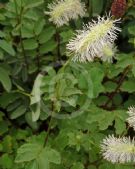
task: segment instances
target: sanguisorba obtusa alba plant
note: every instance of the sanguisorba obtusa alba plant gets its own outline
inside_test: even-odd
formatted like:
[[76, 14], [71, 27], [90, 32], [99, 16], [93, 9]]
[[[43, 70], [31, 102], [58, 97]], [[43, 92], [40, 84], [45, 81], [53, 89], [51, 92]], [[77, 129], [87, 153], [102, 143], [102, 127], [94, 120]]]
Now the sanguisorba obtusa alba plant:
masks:
[[86, 11], [85, 4], [83, 3], [79, 0], [55, 0], [54, 2], [48, 5], [49, 11], [46, 11], [45, 14], [48, 14], [50, 17], [49, 21], [51, 21], [59, 27], [65, 24], [68, 24], [71, 19], [78, 19], [78, 17], [82, 17], [84, 16]]
[[[115, 138], [117, 137], [115, 137], [110, 135], [104, 139], [103, 140], [101, 144], [101, 152], [104, 158], [105, 159], [113, 163], [120, 163], [135, 162], [135, 140], [133, 137], [132, 141], [130, 137]], [[132, 126], [135, 131], [135, 107], [129, 107], [128, 111], [127, 112], [129, 115], [129, 119], [128, 117], [127, 121], [131, 127]]]
[[73, 55], [73, 60], [76, 61], [83, 62], [92, 61], [97, 57], [104, 61], [111, 61], [112, 58], [114, 54], [113, 50], [114, 48], [114, 42], [117, 38], [117, 34], [122, 30], [120, 28], [115, 25], [118, 23], [119, 23], [120, 19], [114, 20], [113, 21], [112, 16], [108, 15], [110, 16], [106, 16], [102, 17], [98, 16], [97, 20], [93, 20], [87, 24], [83, 26], [83, 30], [79, 30], [75, 31], [77, 32], [74, 38], [70, 40], [68, 44], [67, 45], [67, 49], [69, 53], [69, 54]]
[[[74, 56], [72, 58], [73, 61], [86, 62], [90, 62], [94, 60], [95, 58], [99, 58], [103, 61], [111, 62], [113, 57], [114, 57], [116, 49], [114, 43], [117, 38], [118, 34], [121, 30], [117, 25], [120, 21], [120, 19], [113, 19], [113, 17], [109, 15], [107, 16], [102, 16], [104, 17], [99, 16], [98, 15], [97, 20], [93, 20], [87, 24], [83, 26], [83, 30], [77, 30], [74, 38], [72, 38], [69, 42], [66, 47], [69, 54]], [[113, 163], [118, 163], [135, 162], [135, 140], [127, 137], [117, 138], [113, 136], [115, 135], [109, 135], [108, 137], [104, 138], [101, 144], [101, 152], [104, 158], [105, 159]], [[79, 16], [82, 17], [85, 15], [85, 5], [79, 0], [57, 0], [52, 3], [48, 5], [48, 7], [50, 11], [46, 12], [44, 12], [50, 16], [50, 21], [51, 21], [59, 27], [65, 24], [68, 24], [71, 19], [77, 19]], [[135, 113], [135, 109], [132, 107], [133, 108], [129, 108], [129, 113], [130, 117], [128, 121], [134, 128], [135, 130], [135, 125], [133, 121], [135, 121], [135, 116], [133, 112]]]

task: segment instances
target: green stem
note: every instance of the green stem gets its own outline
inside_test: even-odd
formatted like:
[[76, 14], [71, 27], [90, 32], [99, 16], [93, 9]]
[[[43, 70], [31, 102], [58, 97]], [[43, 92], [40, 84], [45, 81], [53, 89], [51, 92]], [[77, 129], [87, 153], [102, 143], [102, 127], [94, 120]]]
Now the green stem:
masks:
[[91, 18], [93, 14], [92, 1], [93, 0], [88, 0], [88, 4], [89, 14], [90, 18]]
[[46, 147], [48, 140], [51, 129], [52, 122], [53, 118], [54, 108], [54, 103], [52, 101], [52, 109], [49, 122], [46, 136], [45, 138], [44, 147]]
[[64, 64], [62, 68], [61, 67], [61, 71], [65, 71], [65, 69], [70, 63], [72, 59], [72, 57], [70, 57]]
[[32, 97], [32, 95], [23, 91], [19, 90], [16, 90], [16, 92], [20, 93], [28, 97]]
[[47, 132], [44, 144], [44, 148], [45, 147], [48, 141], [49, 136], [51, 128], [53, 118], [52, 115], [51, 115], [49, 123]]
[[18, 15], [19, 17], [17, 6], [17, 2], [18, 1], [14, 0], [15, 7], [17, 20], [19, 24], [19, 18]]
[[38, 47], [36, 51], [37, 54], [36, 58], [37, 64], [37, 73], [41, 72], [40, 71], [40, 54], [39, 50], [40, 44], [37, 36], [34, 31], [35, 38], [36, 36], [36, 41], [38, 45]]
[[123, 83], [125, 78], [129, 71], [131, 67], [132, 66], [129, 66], [125, 68], [119, 81], [117, 86], [115, 90], [109, 97], [109, 98], [103, 107], [106, 108], [107, 108], [108, 104], [112, 101], [113, 98], [117, 93]]
[[[23, 10], [22, 6], [21, 4], [21, 8], [20, 13], [18, 13], [17, 5], [17, 1], [15, 0], [14, 1], [16, 12], [17, 20], [18, 24], [20, 24], [21, 25], [20, 28], [20, 33], [19, 31], [20, 35], [20, 42], [22, 50], [22, 51], [24, 58], [25, 65], [27, 68], [28, 71], [28, 65], [27, 58], [25, 52], [24, 45], [23, 44], [22, 33], [22, 22], [21, 24]], [[21, 3], [22, 5], [22, 0], [21, 1]]]
[[27, 69], [27, 72], [29, 68], [27, 58], [25, 52], [23, 41], [22, 36], [22, 30], [20, 30], [20, 42], [22, 50], [22, 51], [24, 58], [25, 65]]
[[61, 61], [61, 57], [60, 48], [60, 36], [58, 30], [57, 29], [56, 34], [57, 48], [57, 56], [59, 61]]
[[[54, 103], [52, 103], [52, 111], [50, 116], [50, 120], [48, 126], [47, 133], [45, 138], [44, 147], [47, 145], [48, 140], [51, 128], [53, 118], [54, 110]], [[70, 62], [72, 58], [68, 60], [67, 59], [67, 63], [66, 61], [62, 68], [62, 71], [64, 71], [66, 67]]]
[[124, 131], [121, 135], [121, 137], [125, 136], [125, 135], [128, 131], [130, 127], [129, 125], [126, 130], [127, 131]]

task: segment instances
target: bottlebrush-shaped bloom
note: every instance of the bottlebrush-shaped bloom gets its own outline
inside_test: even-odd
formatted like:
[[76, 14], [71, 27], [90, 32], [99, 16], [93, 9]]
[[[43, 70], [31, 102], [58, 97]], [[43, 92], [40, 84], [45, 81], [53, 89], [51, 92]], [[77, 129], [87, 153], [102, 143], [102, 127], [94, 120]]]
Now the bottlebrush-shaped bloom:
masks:
[[101, 151], [104, 158], [105, 159], [113, 163], [118, 163], [135, 162], [135, 142], [134, 138], [132, 141], [130, 138], [123, 137], [121, 138], [117, 138], [112, 135], [111, 137], [111, 135], [109, 136], [103, 140], [102, 144], [101, 145]]
[[129, 107], [128, 112], [127, 112], [129, 116], [129, 119], [128, 117], [127, 121], [129, 124], [129, 125], [133, 127], [135, 131], [135, 107]]
[[73, 60], [76, 61], [84, 62], [89, 61], [93, 61], [95, 57], [98, 57], [104, 60], [105, 52], [104, 53], [105, 48], [112, 49], [114, 45], [114, 42], [117, 38], [117, 34], [122, 30], [115, 25], [117, 22], [118, 24], [120, 19], [116, 20], [113, 20], [111, 16], [101, 17], [99, 16], [97, 20], [97, 21], [92, 20], [92, 22], [90, 22], [87, 24], [83, 26], [83, 30], [79, 30], [75, 31], [77, 32], [74, 38], [70, 40], [68, 44], [67, 45], [67, 49], [69, 53], [74, 55]]
[[48, 5], [49, 10], [51, 11], [47, 12], [44, 12], [49, 15], [50, 15], [50, 19], [48, 19], [58, 26], [61, 26], [65, 24], [69, 24], [67, 23], [72, 19], [78, 19], [79, 16], [82, 17], [84, 16], [86, 11], [85, 6], [86, 5], [79, 0], [57, 0], [52, 3]]

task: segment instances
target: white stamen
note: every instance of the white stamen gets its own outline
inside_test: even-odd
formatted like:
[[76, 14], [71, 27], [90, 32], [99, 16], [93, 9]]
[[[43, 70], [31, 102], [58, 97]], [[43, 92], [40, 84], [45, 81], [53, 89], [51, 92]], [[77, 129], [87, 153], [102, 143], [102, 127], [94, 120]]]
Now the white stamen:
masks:
[[112, 135], [113, 136], [108, 136], [108, 137], [104, 139], [101, 145], [101, 152], [104, 158], [105, 159], [113, 163], [119, 163], [117, 162], [121, 163], [130, 162], [135, 162], [135, 142], [134, 138], [132, 141], [130, 138], [123, 137], [121, 138], [117, 138]]
[[51, 21], [58, 26], [58, 27], [68, 23], [71, 19], [78, 19], [79, 16], [82, 17], [84, 16], [86, 11], [85, 6], [86, 5], [79, 0], [55, 0], [54, 2], [48, 5], [49, 10], [51, 11], [47, 12], [44, 13], [50, 15], [50, 19], [49, 20]]
[[83, 26], [83, 30], [79, 30], [75, 31], [77, 32], [74, 38], [70, 40], [68, 44], [67, 45], [67, 49], [69, 53], [74, 55], [73, 60], [76, 61], [84, 62], [89, 61], [93, 61], [95, 57], [101, 58], [101, 60], [105, 60], [103, 58], [105, 54], [104, 51], [104, 49], [107, 45], [110, 49], [111, 48], [114, 46], [114, 41], [116, 40], [118, 32], [122, 31], [121, 30], [120, 28], [116, 27], [116, 25], [114, 25], [120, 21], [118, 20], [112, 20], [111, 16], [103, 17], [101, 17], [99, 16], [97, 21], [94, 21], [94, 20]]

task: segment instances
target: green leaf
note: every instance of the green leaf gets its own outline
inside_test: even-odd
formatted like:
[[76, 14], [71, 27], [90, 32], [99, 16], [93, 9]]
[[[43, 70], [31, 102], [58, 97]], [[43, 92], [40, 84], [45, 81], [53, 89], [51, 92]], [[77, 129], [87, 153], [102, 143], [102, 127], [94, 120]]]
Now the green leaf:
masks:
[[121, 109], [119, 110], [114, 110], [113, 112], [115, 115], [115, 120], [118, 118], [122, 120], [124, 124], [125, 122], [128, 117], [127, 110]]
[[71, 96], [73, 97], [64, 97], [60, 99], [64, 101], [67, 103], [71, 106], [75, 107], [77, 102], [77, 97], [75, 96]]
[[36, 7], [44, 3], [44, 0], [37, 0], [39, 1], [35, 0], [31, 0], [27, 1], [29, 0], [24, 0], [26, 6], [25, 7], [26, 9]]
[[[104, 118], [103, 119], [99, 121], [99, 126], [100, 130], [104, 130], [108, 128], [109, 125], [110, 127], [113, 123], [114, 119], [114, 113], [112, 112], [107, 112], [105, 113], [104, 114]], [[104, 124], [103, 122], [104, 120]]]
[[[117, 127], [116, 132], [120, 133], [121, 132], [125, 131], [125, 122], [127, 118], [127, 114], [125, 110], [122, 109], [113, 111], [107, 111], [97, 107], [93, 105], [92, 104], [89, 110], [88, 109], [89, 113], [86, 121], [88, 124], [92, 124], [93, 122], [97, 122], [100, 129], [100, 130], [104, 130], [108, 128], [108, 126], [112, 126], [114, 119], [116, 123], [115, 124], [118, 128]], [[120, 124], [117, 123], [120, 122]], [[120, 126], [118, 126], [119, 124]], [[121, 126], [121, 128], [119, 127]]]
[[66, 80], [65, 79], [62, 79], [58, 82], [57, 87], [56, 95], [58, 95], [55, 97], [59, 98], [64, 95], [65, 90], [66, 86]]
[[15, 52], [11, 44], [4, 40], [0, 40], [0, 48], [7, 52], [9, 54], [13, 56], [15, 56]]
[[31, 105], [36, 103], [40, 102], [41, 98], [41, 93], [42, 95], [41, 88], [43, 77], [43, 75], [39, 74], [36, 78], [34, 82], [33, 88], [31, 94], [31, 104], [30, 102]]
[[37, 48], [38, 46], [37, 41], [34, 39], [27, 39], [23, 41], [24, 49], [27, 50], [32, 50]]
[[117, 106], [122, 104], [123, 100], [122, 96], [120, 94], [116, 94], [113, 98], [112, 100], [113, 104]]
[[1, 12], [0, 17], [0, 21], [4, 21], [5, 19], [5, 17]]
[[117, 64], [115, 65], [110, 65], [108, 70], [107, 71], [107, 77], [112, 78], [118, 76], [116, 75], [120, 75], [118, 74], [122, 72], [124, 68], [118, 67]]
[[90, 5], [92, 5], [92, 8], [93, 16], [96, 16], [101, 13], [103, 8], [104, 2], [104, 0], [92, 0]]
[[82, 93], [79, 89], [75, 88], [69, 88], [67, 87], [64, 92], [63, 95], [64, 96], [69, 97], [67, 96], [77, 95], [77, 94], [81, 95]]
[[30, 23], [25, 23], [22, 27], [21, 29], [22, 33], [22, 38], [30, 38], [34, 37], [33, 29], [33, 25]]
[[65, 43], [69, 41], [69, 40], [73, 35], [73, 31], [71, 30], [66, 30], [68, 31], [61, 32], [60, 35], [62, 39], [61, 43]]
[[26, 122], [27, 122], [32, 129], [37, 130], [38, 128], [38, 123], [33, 121], [32, 118], [32, 112], [27, 112], [25, 115]]
[[61, 158], [60, 153], [53, 149], [47, 147], [45, 148], [44, 149], [42, 153], [44, 153], [40, 156], [45, 157], [49, 160], [48, 161], [56, 164], [60, 164], [61, 162]]
[[29, 131], [27, 130], [18, 129], [16, 135], [16, 139], [19, 140], [25, 140], [29, 134]]
[[115, 169], [134, 169], [134, 166], [131, 164], [132, 165], [128, 164], [130, 165], [126, 164], [128, 165], [122, 164], [116, 164], [115, 167]]
[[88, 88], [87, 79], [85, 78], [89, 75], [87, 74], [86, 77], [82, 74], [80, 74], [79, 77], [78, 81], [78, 85], [80, 89], [87, 89]]
[[135, 38], [130, 38], [128, 42], [132, 44], [133, 44], [134, 48], [135, 46]]
[[3, 140], [2, 144], [3, 148], [3, 152], [10, 153], [12, 152], [13, 144], [13, 137], [9, 135], [6, 135]]
[[37, 143], [27, 143], [23, 145], [17, 150], [17, 155], [15, 159], [16, 164], [17, 163], [28, 162], [38, 158], [38, 157], [42, 151], [43, 148], [42, 145], [41, 145]]
[[115, 124], [116, 134], [120, 134], [119, 135], [123, 133], [126, 129], [126, 123], [122, 120], [120, 118], [116, 118], [115, 120]]
[[21, 96], [16, 93], [8, 93], [4, 92], [0, 97], [0, 105], [4, 108], [5, 108], [11, 103], [12, 103], [20, 97]]
[[31, 109], [32, 117], [32, 122], [35, 122], [39, 119], [41, 111], [41, 103], [39, 102], [35, 103], [37, 104], [32, 104], [30, 108]]
[[39, 35], [41, 32], [45, 24], [45, 20], [43, 18], [39, 18], [39, 19], [35, 24], [34, 29], [34, 33], [37, 35]]
[[124, 91], [125, 91], [130, 93], [135, 92], [135, 81], [133, 80], [127, 80], [129, 81], [124, 81], [124, 82], [121, 87], [121, 90]]
[[[57, 150], [61, 151], [65, 149], [64, 148], [68, 145], [68, 141], [67, 130], [61, 130], [58, 136], [55, 138], [54, 143], [55, 147], [57, 147]], [[60, 143], [62, 144], [59, 144]]]
[[132, 72], [135, 78], [135, 64], [133, 64], [132, 68]]
[[0, 30], [0, 36], [1, 38], [5, 37], [5, 33], [4, 32]]
[[133, 7], [132, 7], [128, 9], [127, 15], [132, 16], [135, 18], [135, 8]]
[[8, 92], [11, 90], [12, 86], [11, 80], [10, 80], [9, 76], [8, 71], [4, 69], [1, 67], [0, 68], [0, 81], [2, 84], [5, 90]]
[[3, 147], [1, 143], [0, 145], [0, 152], [2, 152], [3, 151]]
[[135, 30], [134, 32], [135, 28], [135, 25], [132, 25], [128, 27], [128, 30], [129, 34], [134, 35], [135, 35]]
[[99, 93], [104, 91], [104, 86], [103, 88], [102, 81], [104, 76], [104, 72], [99, 68], [97, 67], [95, 67], [91, 69], [89, 73], [90, 77], [90, 81], [89, 86], [88, 85], [89, 91], [88, 96], [91, 98], [96, 98], [99, 94]]
[[48, 159], [47, 160], [46, 155], [45, 157], [43, 153], [41, 156], [40, 155], [37, 162], [38, 162], [39, 169], [50, 169], [50, 165]]
[[[117, 164], [105, 163], [105, 162], [99, 166], [99, 169], [131, 169], [135, 168], [131, 166], [133, 165], [127, 165], [127, 166], [124, 164]], [[90, 169], [91, 169], [91, 168], [90, 167]]]
[[13, 165], [13, 159], [11, 159], [11, 157], [7, 154], [3, 154], [0, 159], [0, 166], [1, 164], [2, 168], [7, 169], [11, 169]]
[[55, 33], [57, 31], [53, 28], [55, 27], [50, 26], [46, 28], [44, 28], [44, 29], [39, 36], [39, 39], [38, 39], [40, 43], [41, 44], [42, 44], [50, 40]]
[[91, 165], [87, 168], [90, 169], [97, 169], [96, 166], [92, 165]]
[[16, 109], [16, 110], [11, 113], [10, 117], [11, 119], [15, 119], [23, 115], [26, 111], [27, 107], [23, 105], [21, 106]]
[[101, 164], [99, 167], [99, 169], [115, 169], [115, 165], [110, 163], [103, 163], [105, 164]]
[[0, 60], [3, 60], [4, 58], [4, 53], [2, 49], [0, 49]]
[[128, 54], [122, 53], [120, 54], [118, 54], [117, 57], [118, 61], [116, 65], [116, 68], [124, 68], [128, 66], [128, 65], [132, 65], [134, 62], [134, 60], [133, 53]]
[[38, 164], [38, 168], [41, 169], [49, 169], [49, 164], [51, 163], [60, 164], [61, 162], [61, 157], [59, 153], [55, 150], [48, 147], [43, 148], [43, 144], [35, 143], [27, 143], [23, 145], [18, 149], [16, 159], [15, 157], [15, 162], [18, 163], [29, 162], [28, 166], [27, 167], [30, 165], [30, 166], [35, 168]]
[[111, 92], [115, 91], [115, 90], [117, 86], [117, 84], [113, 82], [109, 81], [107, 81], [107, 83], [106, 81], [104, 85], [105, 87], [105, 91], [107, 92]]
[[51, 40], [41, 46], [40, 49], [39, 49], [41, 54], [44, 54], [52, 51], [56, 48], [57, 44], [55, 41]]
[[28, 165], [26, 165], [25, 169], [39, 169], [39, 167], [37, 161], [33, 160], [35, 161], [30, 161], [32, 162], [28, 163]]
[[8, 131], [8, 126], [7, 121], [0, 121], [0, 136]]
[[55, 69], [51, 66], [45, 66], [47, 67], [43, 68], [43, 72], [44, 71], [48, 73], [48, 75], [52, 76], [52, 77], [56, 75], [56, 73]]
[[[32, 111], [32, 117], [33, 121], [37, 121], [40, 115], [40, 107], [41, 95], [42, 93], [41, 88], [43, 77], [43, 75], [39, 74], [36, 78], [34, 84], [31, 94], [30, 103], [31, 107], [33, 104]], [[35, 108], [35, 112], [34, 110]]]
[[[27, 10], [27, 12], [23, 14], [23, 15], [25, 19], [29, 19], [30, 23], [29, 21], [29, 24], [27, 20], [26, 24], [29, 25], [31, 24], [31, 29], [29, 26], [29, 29], [33, 31], [34, 25], [34, 24], [39, 18], [40, 16], [41, 18], [41, 14], [39, 17], [39, 15], [36, 11], [36, 8], [35, 10], [33, 9], [29, 10]], [[29, 2], [27, 0], [25, 1]], [[33, 22], [30, 21], [35, 21]]]
[[82, 163], [78, 162], [79, 163], [75, 163], [71, 168], [72, 169], [84, 169], [84, 167]]

